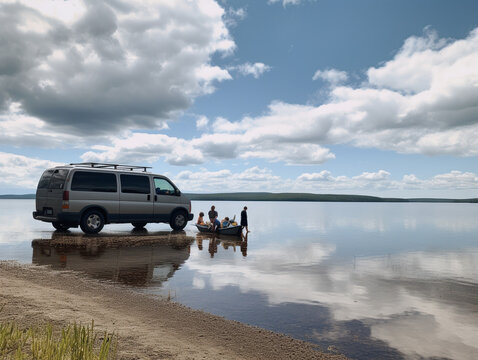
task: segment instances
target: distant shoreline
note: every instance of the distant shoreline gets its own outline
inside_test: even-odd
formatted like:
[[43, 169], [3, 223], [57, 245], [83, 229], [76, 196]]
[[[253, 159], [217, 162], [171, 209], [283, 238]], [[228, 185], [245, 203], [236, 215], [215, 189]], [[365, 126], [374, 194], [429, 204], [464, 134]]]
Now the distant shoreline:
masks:
[[[279, 193], [257, 192], [239, 192], [235, 193], [219, 193], [201, 194], [185, 193], [192, 200], [217, 201], [280, 201], [303, 202], [382, 202], [435, 203], [478, 203], [478, 198], [460, 199], [436, 198], [385, 198], [373, 196], [358, 195], [326, 194], [300, 193]], [[10, 194], [0, 195], [0, 199], [35, 199], [35, 194], [24, 194], [20, 195]]]

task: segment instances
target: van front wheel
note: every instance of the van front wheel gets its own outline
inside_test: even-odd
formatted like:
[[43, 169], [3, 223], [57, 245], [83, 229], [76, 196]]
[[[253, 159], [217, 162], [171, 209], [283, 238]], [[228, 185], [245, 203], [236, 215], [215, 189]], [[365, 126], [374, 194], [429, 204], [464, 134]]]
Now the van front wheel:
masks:
[[170, 225], [173, 230], [182, 230], [187, 224], [188, 219], [187, 218], [186, 213], [183, 211], [177, 211], [172, 214], [170, 221]]
[[98, 210], [93, 209], [85, 212], [81, 220], [80, 226], [83, 232], [89, 234], [95, 234], [100, 232], [104, 226], [105, 221], [102, 212]]

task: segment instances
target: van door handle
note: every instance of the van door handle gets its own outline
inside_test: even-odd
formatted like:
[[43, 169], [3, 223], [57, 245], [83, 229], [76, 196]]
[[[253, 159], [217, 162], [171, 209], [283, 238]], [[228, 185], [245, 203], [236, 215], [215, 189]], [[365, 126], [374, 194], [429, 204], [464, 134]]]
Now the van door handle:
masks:
[[147, 195], [147, 200], [150, 201], [151, 197], [150, 195]]
[[157, 195], [154, 196], [154, 201], [157, 201]]

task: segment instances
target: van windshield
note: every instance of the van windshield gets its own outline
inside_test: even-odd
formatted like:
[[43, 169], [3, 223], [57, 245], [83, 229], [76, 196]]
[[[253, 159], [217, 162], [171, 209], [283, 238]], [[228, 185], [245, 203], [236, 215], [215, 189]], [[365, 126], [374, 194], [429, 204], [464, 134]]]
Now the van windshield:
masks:
[[45, 171], [42, 176], [38, 184], [38, 189], [63, 189], [66, 178], [68, 173], [68, 169], [51, 169]]

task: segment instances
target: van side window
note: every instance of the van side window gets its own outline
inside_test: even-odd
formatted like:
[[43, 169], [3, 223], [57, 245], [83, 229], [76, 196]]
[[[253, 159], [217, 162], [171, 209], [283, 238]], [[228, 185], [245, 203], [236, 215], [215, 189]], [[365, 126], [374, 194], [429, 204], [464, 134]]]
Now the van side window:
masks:
[[54, 170], [46, 170], [43, 174], [38, 184], [38, 189], [48, 189], [49, 183]]
[[161, 178], [154, 178], [155, 191], [157, 195], [174, 195], [175, 193], [175, 188], [170, 182], [165, 179]]
[[128, 175], [120, 174], [121, 184], [121, 192], [127, 193], [150, 194], [151, 190], [149, 176], [133, 175]]
[[76, 171], [73, 176], [71, 186], [71, 191], [81, 191], [104, 192], [117, 192], [117, 184], [116, 175], [111, 173], [90, 172], [86, 171]]

